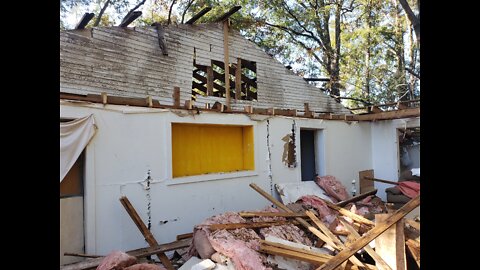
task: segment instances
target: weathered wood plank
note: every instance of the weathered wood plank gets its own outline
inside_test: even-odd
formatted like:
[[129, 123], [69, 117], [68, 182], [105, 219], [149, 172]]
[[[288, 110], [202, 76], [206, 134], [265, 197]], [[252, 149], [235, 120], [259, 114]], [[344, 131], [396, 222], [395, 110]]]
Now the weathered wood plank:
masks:
[[[122, 196], [120, 199], [121, 204], [122, 204], [134, 223], [135, 223], [147, 242], [151, 247], [158, 246], [158, 244], [152, 233], [148, 229], [126, 196]], [[164, 266], [169, 270], [175, 270], [173, 266], [167, 256], [162, 252], [155, 253], [156, 254]]]
[[[392, 226], [384, 232], [378, 236], [375, 240], [375, 247], [376, 251], [393, 269], [400, 270], [406, 270], [405, 238], [404, 231], [404, 221], [405, 220], [401, 219]], [[375, 216], [376, 226], [381, 226], [384, 222], [390, 215], [388, 214], [377, 214]], [[380, 270], [386, 269], [387, 268], [379, 267]]]
[[346, 200], [336, 203], [337, 206], [342, 207], [350, 203], [355, 202], [356, 202], [365, 198], [371, 195], [375, 195], [377, 193], [377, 189], [375, 189], [358, 195]]

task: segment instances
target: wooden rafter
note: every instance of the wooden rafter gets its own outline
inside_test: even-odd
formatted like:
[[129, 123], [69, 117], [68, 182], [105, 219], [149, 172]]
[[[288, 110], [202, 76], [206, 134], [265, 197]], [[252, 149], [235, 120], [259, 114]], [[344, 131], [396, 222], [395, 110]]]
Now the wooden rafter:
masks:
[[232, 15], [236, 12], [241, 9], [241, 6], [235, 6], [230, 9], [230, 10], [225, 13], [220, 17], [216, 20], [214, 21], [217, 22], [222, 22], [226, 20]]
[[123, 19], [119, 26], [122, 27], [126, 27], [136, 19], [142, 15], [142, 12], [140, 11], [134, 11], [134, 12], [127, 14], [128, 15], [124, 18]]
[[76, 25], [75, 29], [77, 30], [84, 29], [85, 27], [92, 18], [94, 17], [94, 13], [85, 13], [82, 17], [78, 24]]
[[186, 24], [193, 24], [199, 19], [212, 9], [211, 7], [206, 7], [196, 14], [185, 23]]

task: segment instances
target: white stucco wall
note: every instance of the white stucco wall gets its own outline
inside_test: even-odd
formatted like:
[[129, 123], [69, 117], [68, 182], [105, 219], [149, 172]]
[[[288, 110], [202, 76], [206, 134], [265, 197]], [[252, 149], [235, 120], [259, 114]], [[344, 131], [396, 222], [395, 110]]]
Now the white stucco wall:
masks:
[[[399, 177], [399, 157], [397, 129], [408, 127], [420, 127], [420, 118], [412, 118], [410, 119], [400, 119], [389, 121], [385, 121], [373, 122], [371, 125], [372, 133], [372, 159], [375, 178], [397, 181]], [[392, 185], [378, 182], [375, 182], [375, 188], [378, 189], [377, 195], [385, 201], [386, 199], [385, 189], [393, 186]]]
[[[148, 246], [142, 236], [123, 208], [119, 201], [120, 196], [126, 195], [146, 224], [148, 220], [148, 194], [150, 194], [151, 210], [151, 230], [158, 242], [163, 243], [175, 240], [176, 235], [191, 232], [194, 226], [209, 216], [228, 211], [251, 210], [264, 208], [269, 202], [248, 186], [254, 182], [268, 192], [275, 183], [300, 181], [301, 176], [300, 133], [301, 128], [323, 129], [324, 153], [324, 172], [335, 176], [342, 181], [350, 192], [352, 178], [358, 180], [358, 171], [372, 168], [372, 155], [371, 132], [370, 123], [346, 123], [342, 121], [330, 121], [282, 117], [269, 117], [255, 116], [253, 121], [248, 115], [211, 113], [192, 114], [185, 111], [172, 112], [165, 110], [110, 105], [73, 103], [60, 102], [60, 118], [75, 118], [93, 114], [98, 128], [97, 133], [88, 146], [86, 151], [85, 186], [85, 203], [86, 253], [105, 254], [114, 249], [129, 250]], [[221, 124], [254, 125], [255, 161], [255, 171], [226, 174], [215, 174], [171, 179], [171, 139], [170, 122], [187, 122]], [[285, 142], [281, 139], [290, 132], [295, 122], [297, 166], [289, 169], [282, 161]], [[145, 182], [149, 170], [152, 180], [149, 191], [145, 189]], [[269, 177], [271, 161], [272, 183]], [[270, 144], [267, 148], [267, 134]], [[268, 159], [269, 150], [272, 158]]]

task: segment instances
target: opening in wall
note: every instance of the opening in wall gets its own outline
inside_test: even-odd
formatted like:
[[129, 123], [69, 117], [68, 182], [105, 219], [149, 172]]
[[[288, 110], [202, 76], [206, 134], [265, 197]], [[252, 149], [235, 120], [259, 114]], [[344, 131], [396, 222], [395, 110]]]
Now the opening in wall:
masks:
[[404, 179], [413, 176], [411, 175], [416, 173], [411, 170], [415, 170], [420, 168], [420, 127], [412, 127], [414, 128], [397, 129], [398, 139], [399, 173], [399, 179]]
[[254, 145], [253, 126], [229, 125], [200, 124], [180, 123], [172, 123], [172, 177], [180, 177], [216, 173], [254, 170]]
[[323, 175], [324, 173], [323, 143], [323, 130], [307, 129], [300, 129], [300, 139], [301, 161], [301, 177], [302, 181], [314, 181], [317, 175]]

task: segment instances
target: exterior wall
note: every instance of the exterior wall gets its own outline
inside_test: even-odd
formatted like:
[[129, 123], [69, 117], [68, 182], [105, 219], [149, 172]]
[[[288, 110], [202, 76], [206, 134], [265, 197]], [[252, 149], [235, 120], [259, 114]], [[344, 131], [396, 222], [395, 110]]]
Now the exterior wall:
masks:
[[[249, 183], [255, 183], [266, 191], [271, 193], [274, 184], [284, 182], [297, 182], [301, 179], [299, 146], [300, 128], [323, 129], [325, 173], [337, 176], [349, 189], [352, 179], [357, 179], [359, 170], [369, 169], [373, 166], [371, 160], [370, 123], [348, 124], [342, 121], [325, 121], [317, 119], [304, 119], [284, 117], [272, 117], [256, 115], [225, 114], [209, 112], [195, 114], [185, 111], [175, 111], [123, 106], [66, 102], [61, 100], [60, 109], [60, 117], [75, 118], [93, 114], [98, 128], [97, 133], [87, 147], [85, 161], [85, 215], [86, 253], [105, 254], [114, 249], [128, 250], [147, 246], [142, 236], [119, 202], [119, 197], [126, 194], [146, 224], [150, 221], [152, 233], [160, 243], [174, 241], [177, 234], [192, 232], [193, 226], [207, 217], [227, 211], [254, 210], [266, 207], [270, 203], [249, 187]], [[183, 122], [252, 125], [254, 130], [255, 170], [235, 173], [213, 174], [172, 179], [171, 158], [171, 133], [170, 126], [172, 122]], [[295, 131], [297, 160], [297, 167], [287, 167], [282, 159], [285, 149], [285, 141], [281, 139], [292, 133], [292, 126]], [[146, 180], [149, 173], [151, 178], [150, 189], [146, 189]]]
[[[416, 127], [420, 126], [420, 118], [413, 118], [409, 119], [400, 119], [389, 121], [382, 121], [371, 123], [372, 135], [372, 159], [374, 172], [374, 176], [377, 178], [389, 180], [393, 181], [397, 181], [399, 177], [399, 144], [398, 140], [397, 129], [408, 127]], [[379, 189], [376, 195], [386, 201], [385, 189], [393, 186], [392, 185], [378, 182], [375, 182], [375, 188]]]
[[[142, 28], [99, 27], [93, 29], [60, 31], [60, 84], [62, 92], [82, 94], [106, 92], [111, 95], [137, 97], [145, 98], [148, 94], [159, 100], [161, 104], [172, 105], [172, 94], [174, 85], [180, 87], [182, 103], [191, 97], [192, 77], [194, 53], [198, 64], [210, 65], [210, 60], [224, 61], [223, 32], [221, 24], [202, 24], [170, 26], [163, 28], [169, 56], [162, 55], [158, 42], [157, 31], [154, 27]], [[238, 58], [256, 62], [257, 68], [258, 101], [239, 101], [231, 104], [234, 109], [243, 109], [243, 105], [251, 105], [261, 108], [304, 109], [304, 103], [309, 103], [309, 110], [339, 113], [351, 113], [339, 103], [302, 79], [237, 32], [232, 29], [229, 33], [229, 63], [236, 63]], [[198, 107], [203, 107], [210, 99], [212, 104], [218, 99], [210, 97], [199, 99]]]

